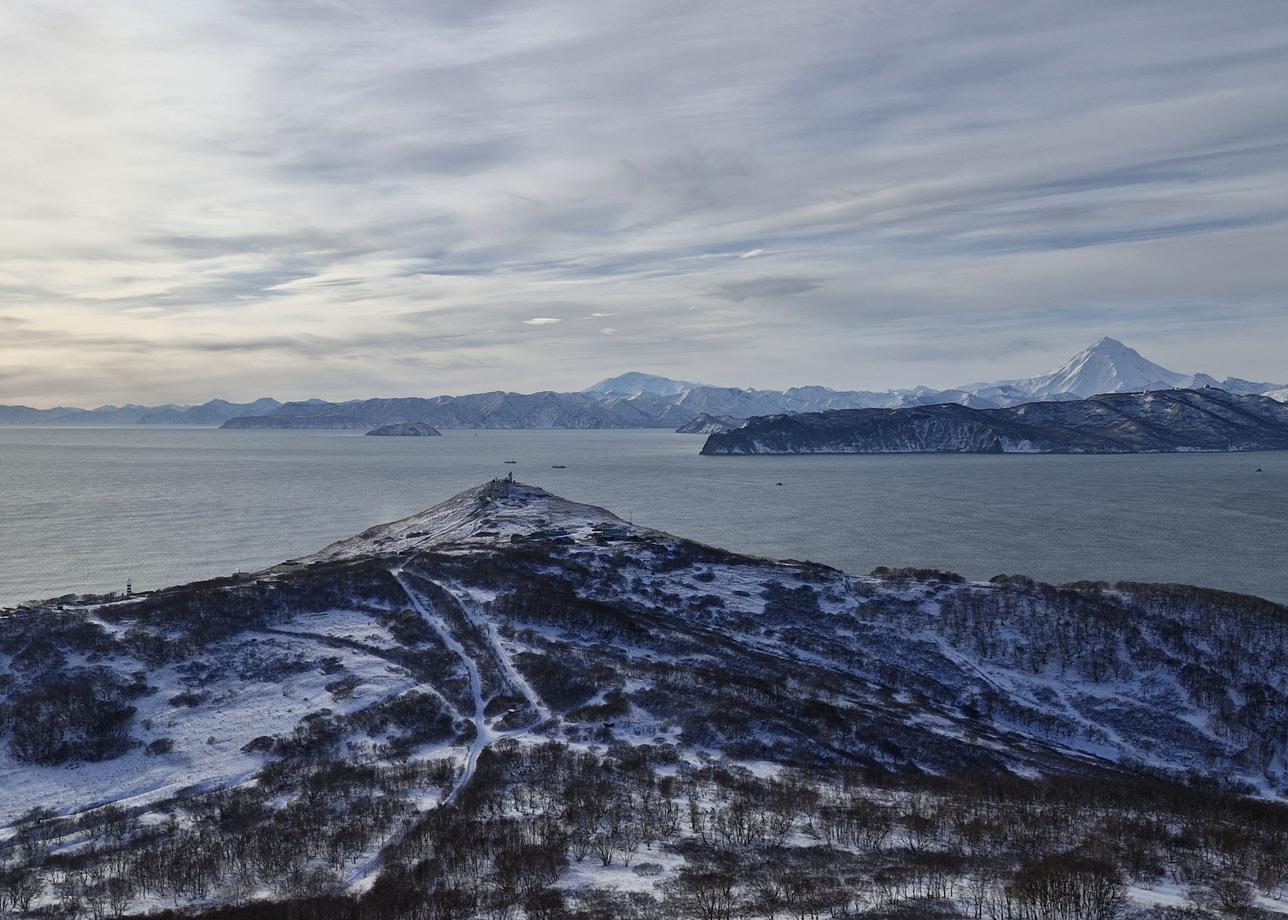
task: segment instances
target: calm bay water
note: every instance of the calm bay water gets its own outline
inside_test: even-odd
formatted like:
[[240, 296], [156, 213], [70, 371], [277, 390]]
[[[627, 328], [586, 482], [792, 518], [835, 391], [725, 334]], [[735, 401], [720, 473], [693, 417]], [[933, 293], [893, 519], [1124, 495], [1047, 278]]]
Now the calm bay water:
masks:
[[140, 428], [0, 428], [0, 606], [70, 592], [122, 590], [129, 577], [140, 590], [261, 567], [309, 552], [375, 524], [413, 513], [505, 472], [576, 500], [598, 504], [643, 524], [739, 551], [822, 562], [862, 574], [881, 564], [938, 567], [980, 579], [1005, 571], [1056, 581], [1080, 579], [1178, 581], [1252, 593], [1288, 603], [1288, 453], [1092, 457], [923, 455], [710, 458], [697, 455], [703, 438], [655, 431], [463, 431], [436, 438], [368, 438], [356, 432], [277, 432]]

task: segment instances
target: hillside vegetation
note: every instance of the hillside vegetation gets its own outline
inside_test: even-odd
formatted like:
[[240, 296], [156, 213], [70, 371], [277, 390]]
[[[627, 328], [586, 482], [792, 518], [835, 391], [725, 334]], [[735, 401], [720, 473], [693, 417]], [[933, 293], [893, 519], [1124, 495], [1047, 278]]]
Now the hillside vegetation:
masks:
[[492, 482], [414, 518], [372, 530], [292, 566], [125, 599], [74, 598], [0, 614], [0, 911], [95, 918], [169, 909], [233, 917], [874, 917], [1068, 918], [1250, 916], [1279, 907], [1288, 881], [1288, 690], [1284, 678], [1288, 609], [1253, 598], [1169, 585], [1045, 585], [1014, 576], [979, 584], [931, 570], [881, 570], [862, 578], [819, 566], [747, 558], [644, 529], [518, 483]]

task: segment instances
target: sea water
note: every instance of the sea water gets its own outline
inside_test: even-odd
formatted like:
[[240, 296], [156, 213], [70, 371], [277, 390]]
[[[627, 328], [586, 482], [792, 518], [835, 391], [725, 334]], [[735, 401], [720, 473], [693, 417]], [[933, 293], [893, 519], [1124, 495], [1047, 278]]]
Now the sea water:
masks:
[[449, 431], [437, 438], [373, 438], [351, 431], [244, 431], [136, 426], [120, 428], [0, 427], [0, 606], [67, 593], [143, 590], [262, 567], [311, 552], [372, 525], [415, 513], [487, 479], [508, 474], [575, 500], [601, 505], [634, 522], [737, 551], [770, 557], [814, 560], [862, 575], [878, 565], [936, 567], [979, 579], [1006, 572], [1052, 581], [1124, 579], [1191, 583], [1288, 601], [1288, 453], [1091, 456], [1023, 455], [905, 455], [741, 457], [700, 457], [703, 437], [660, 431]]

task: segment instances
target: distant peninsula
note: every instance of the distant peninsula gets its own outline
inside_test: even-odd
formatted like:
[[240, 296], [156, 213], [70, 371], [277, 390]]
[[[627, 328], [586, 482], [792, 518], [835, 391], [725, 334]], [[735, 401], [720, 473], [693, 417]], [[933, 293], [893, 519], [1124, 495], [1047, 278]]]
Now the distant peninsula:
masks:
[[1076, 401], [1030, 403], [1006, 409], [977, 409], [951, 404], [895, 409], [857, 409], [752, 418], [744, 427], [711, 434], [702, 448], [703, 455], [889, 453], [938, 452], [973, 453], [1071, 453], [1094, 454], [1154, 452], [1288, 450], [1288, 406], [1260, 395], [1237, 395], [1215, 388], [1107, 394]]
[[366, 436], [395, 437], [432, 437], [441, 436], [441, 432], [437, 429], [425, 422], [415, 421], [417, 422], [400, 422], [383, 425], [366, 432]]

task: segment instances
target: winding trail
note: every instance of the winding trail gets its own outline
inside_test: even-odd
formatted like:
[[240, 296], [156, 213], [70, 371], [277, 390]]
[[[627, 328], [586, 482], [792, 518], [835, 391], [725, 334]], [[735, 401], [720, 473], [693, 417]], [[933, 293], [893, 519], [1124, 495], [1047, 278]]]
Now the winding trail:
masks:
[[468, 673], [474, 708], [472, 719], [475, 731], [461, 776], [442, 800], [441, 805], [452, 804], [475, 774], [481, 752], [497, 740], [525, 734], [537, 728], [552, 717], [552, 713], [514, 666], [496, 635], [494, 626], [489, 623], [480, 623], [470, 615], [466, 604], [455, 594], [438, 585], [458, 606], [461, 617], [484, 636], [507, 682], [523, 696], [536, 715], [531, 722], [516, 728], [497, 730], [493, 723], [506, 714], [490, 720], [485, 716], [489, 699], [484, 697], [481, 672], [478, 664], [452, 632], [448, 623], [426, 603], [403, 574], [405, 564], [389, 569], [414, 608], [436, 632], [445, 644], [461, 661]]
[[487, 641], [497, 662], [511, 686], [517, 689], [537, 715], [536, 719], [526, 726], [497, 733], [498, 738], [521, 734], [532, 730], [551, 718], [553, 714], [514, 665], [508, 653], [501, 644], [496, 632], [495, 624], [489, 621], [480, 622], [471, 615], [469, 603], [448, 589], [443, 588], [455, 600], [463, 617], [482, 634]]
[[[483, 635], [507, 682], [523, 695], [536, 714], [536, 718], [527, 724], [513, 729], [497, 730], [486, 716], [486, 706], [490, 699], [484, 697], [482, 675], [479, 665], [453, 633], [448, 622], [427, 603], [403, 574], [408, 560], [389, 568], [390, 573], [402, 589], [413, 608], [435, 631], [446, 647], [458, 657], [468, 674], [473, 704], [472, 720], [475, 729], [462, 774], [438, 803], [439, 807], [453, 804], [476, 773], [478, 761], [482, 751], [495, 741], [528, 733], [552, 718], [552, 713], [514, 666], [498, 639], [492, 624], [480, 622], [470, 615], [467, 602], [437, 582], [433, 582], [457, 607], [463, 620]], [[400, 833], [383, 843], [379, 849], [353, 867], [342, 882], [342, 887], [351, 893], [365, 891], [373, 884], [381, 864], [382, 854], [404, 835]], [[435, 687], [420, 685], [444, 701], [461, 717], [460, 709]]]
[[467, 671], [474, 703], [474, 712], [472, 719], [475, 726], [475, 735], [468, 752], [463, 773], [441, 804], [450, 804], [454, 801], [476, 770], [478, 758], [484, 748], [493, 740], [485, 716], [486, 702], [483, 696], [481, 677], [478, 666], [441, 617], [429, 609], [403, 574], [403, 565], [389, 570], [403, 589], [413, 607], [437, 633], [447, 647], [458, 656]]

